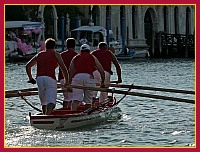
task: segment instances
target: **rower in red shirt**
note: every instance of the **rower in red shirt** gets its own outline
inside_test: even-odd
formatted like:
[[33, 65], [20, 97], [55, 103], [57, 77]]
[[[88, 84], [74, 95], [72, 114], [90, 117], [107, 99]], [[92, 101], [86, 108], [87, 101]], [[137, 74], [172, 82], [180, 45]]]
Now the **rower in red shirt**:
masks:
[[[37, 81], [38, 88], [38, 92], [42, 107], [43, 114], [50, 115], [56, 104], [57, 88], [57, 82], [55, 74], [55, 70], [58, 66], [59, 65], [62, 71], [65, 81], [64, 86], [66, 86], [69, 82], [69, 78], [68, 71], [60, 55], [60, 54], [55, 51], [55, 40], [51, 38], [50, 38], [45, 41], [45, 43], [46, 49], [40, 52], [31, 59], [26, 65], [26, 71], [29, 78], [29, 83], [35, 84], [36, 82]], [[33, 79], [32, 74], [32, 69], [30, 68], [37, 64], [37, 72], [36, 81]]]
[[[67, 50], [61, 53], [61, 56], [64, 62], [64, 63], [68, 70], [69, 70], [69, 68], [72, 58], [78, 54], [79, 53], [75, 52], [75, 48], [76, 42], [74, 38], [69, 38], [66, 40], [66, 44]], [[64, 109], [65, 107], [69, 107], [71, 106], [71, 102], [73, 98], [73, 93], [69, 92], [65, 92], [63, 93], [64, 97], [63, 105]], [[59, 69], [58, 81], [62, 84], [64, 84], [64, 77], [63, 77], [61, 69]], [[63, 90], [66, 90], [64, 87]]]
[[[105, 78], [104, 71], [101, 65], [98, 60], [94, 56], [90, 54], [90, 48], [87, 44], [83, 44], [80, 48], [80, 54], [76, 55], [72, 60], [71, 64], [70, 65], [70, 81], [72, 85], [84, 86], [89, 87], [95, 87], [96, 85], [94, 80], [93, 73], [94, 68], [98, 70], [100, 74], [101, 78], [101, 87], [105, 86], [104, 85], [104, 80]], [[72, 110], [77, 110], [77, 107], [79, 103], [83, 101], [85, 104], [86, 109], [91, 107], [93, 96], [93, 91], [89, 90], [79, 89], [73, 88], [73, 95]]]
[[[110, 78], [113, 73], [111, 69], [111, 64], [113, 63], [115, 65], [118, 78], [117, 82], [120, 83], [122, 82], [121, 73], [121, 68], [118, 61], [116, 57], [108, 48], [107, 44], [104, 42], [100, 42], [98, 46], [98, 49], [91, 52], [91, 54], [95, 56], [99, 61], [103, 68], [105, 73], [105, 84], [109, 84], [110, 82]], [[101, 79], [100, 75], [97, 69], [93, 72], [94, 78], [97, 84], [100, 83]], [[106, 92], [101, 92], [100, 95], [99, 101], [101, 102], [107, 99], [108, 93]], [[97, 94], [97, 91], [94, 91], [94, 93], [93, 97], [96, 98]]]

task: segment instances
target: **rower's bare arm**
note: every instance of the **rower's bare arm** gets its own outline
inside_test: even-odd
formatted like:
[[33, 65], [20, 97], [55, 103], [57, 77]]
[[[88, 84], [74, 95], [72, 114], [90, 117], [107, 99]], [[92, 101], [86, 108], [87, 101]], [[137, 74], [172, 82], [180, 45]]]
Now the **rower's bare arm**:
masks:
[[116, 70], [118, 77], [118, 81], [117, 79], [118, 83], [120, 83], [122, 82], [121, 72], [121, 68], [117, 59], [115, 55], [112, 53], [112, 61], [116, 68]]
[[71, 85], [72, 79], [75, 73], [74, 60], [75, 57], [74, 57], [71, 62], [69, 68], [69, 82]]
[[104, 70], [102, 66], [98, 60], [95, 56], [93, 56], [95, 60], [95, 67], [99, 72], [101, 76], [102, 84], [104, 84], [105, 79], [105, 75]]
[[69, 83], [69, 74], [67, 69], [62, 58], [59, 53], [55, 52], [56, 57], [59, 65], [61, 69], [63, 75], [65, 79], [66, 83]]
[[30, 80], [34, 79], [32, 77], [31, 69], [33, 65], [34, 66], [37, 62], [37, 55], [36, 55], [29, 61], [28, 62], [25, 67], [26, 67], [26, 72], [29, 78], [29, 80]]

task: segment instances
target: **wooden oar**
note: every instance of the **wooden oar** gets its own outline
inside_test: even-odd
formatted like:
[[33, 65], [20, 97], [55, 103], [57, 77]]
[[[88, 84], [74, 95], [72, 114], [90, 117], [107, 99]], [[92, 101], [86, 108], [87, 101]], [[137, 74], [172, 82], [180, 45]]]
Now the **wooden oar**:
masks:
[[[29, 91], [25, 92], [21, 92], [20, 90], [20, 94], [23, 96], [29, 96], [34, 95], [38, 95], [38, 92], [31, 92]], [[16, 92], [9, 93], [9, 92], [5, 94], [5, 98], [15, 97], [19, 97], [20, 95]]]
[[[38, 91], [38, 87], [36, 87], [34, 88], [21, 89], [11, 90], [6, 90], [5, 93], [8, 94], [13, 93], [17, 93], [19, 91], [23, 92], [30, 91]], [[63, 86], [61, 84], [57, 84], [57, 88], [61, 88]]]
[[179, 102], [192, 103], [194, 104], [195, 102], [194, 100], [186, 99], [178, 98], [174, 97], [170, 97], [158, 95], [154, 95], [141, 93], [133, 92], [124, 91], [112, 89], [102, 88], [87, 87], [81, 86], [68, 85], [67, 88], [74, 88], [81, 89], [90, 90], [97, 91], [106, 92], [119, 94], [123, 94], [137, 96], [151, 98], [157, 99], [170, 100]]
[[[119, 82], [117, 81], [111, 81], [110, 84], [106, 84], [107, 87], [110, 87], [125, 88], [137, 89], [144, 90], [161, 91], [166, 92], [180, 93], [189, 94], [195, 94], [195, 91], [182, 90], [176, 89], [162, 88], [145, 86], [133, 85], [117, 84], [112, 84], [115, 83]], [[23, 92], [30, 91], [38, 91], [38, 90], [37, 86], [36, 88], [21, 89], [15, 90], [6, 90], [6, 94], [15, 93], [17, 93], [19, 91]], [[60, 88], [63, 86], [60, 84], [58, 84], [57, 87]]]
[[[151, 98], [157, 99], [170, 100], [179, 102], [194, 103], [196, 102], [193, 100], [187, 99], [183, 99], [179, 98], [171, 97], [156, 95], [147, 94], [134, 92], [130, 92], [118, 90], [112, 89], [102, 88], [86, 87], [82, 86], [78, 86], [68, 85], [67, 88], [75, 88], [89, 90], [105, 92], [107, 92], [119, 94], [123, 94], [137, 96]], [[19, 96], [18, 93], [9, 93], [5, 94], [6, 99], [7, 98], [12, 97], [17, 97]], [[24, 96], [36, 95], [39, 93], [37, 92], [22, 92], [23, 97]], [[58, 90], [58, 93], [64, 92], [66, 91], [60, 90]]]
[[34, 109], [40, 112], [42, 112], [42, 110], [36, 107], [29, 102], [27, 100], [21, 93], [22, 92], [18, 91], [18, 95], [30, 106]]
[[158, 91], [169, 92], [178, 93], [191, 94], [195, 94], [195, 91], [180, 90], [176, 89], [161, 88], [153, 87], [143, 86], [133, 85], [117, 84], [106, 84], [107, 87], [111, 87], [126, 88], [136, 89], [147, 90]]
[[[23, 91], [25, 92], [20, 91], [21, 95], [24, 96], [38, 95], [38, 91]], [[11, 92], [7, 92], [6, 91], [5, 98], [18, 97], [19, 97], [19, 96], [18, 92], [13, 92], [9, 93]], [[65, 91], [62, 90], [57, 90], [57, 93], [61, 93]]]
[[38, 91], [38, 88], [27, 88], [29, 89], [25, 89], [11, 90], [6, 90], [5, 93], [8, 94], [17, 93], [19, 91], [23, 92], [30, 91]]

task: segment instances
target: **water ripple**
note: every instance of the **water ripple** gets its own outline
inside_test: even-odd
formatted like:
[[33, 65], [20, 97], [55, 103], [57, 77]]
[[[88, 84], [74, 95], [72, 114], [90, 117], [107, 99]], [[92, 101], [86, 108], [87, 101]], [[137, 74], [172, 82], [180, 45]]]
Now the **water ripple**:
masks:
[[[10, 98], [5, 100], [5, 120], [6, 131], [5, 135], [6, 141], [6, 146], [35, 147], [35, 146], [48, 147], [61, 147], [84, 146], [130, 146], [137, 147], [154, 146], [174, 147], [172, 146], [195, 147], [195, 107], [191, 104], [155, 99], [132, 96], [128, 96], [122, 101], [121, 101], [109, 121], [101, 124], [69, 131], [58, 131], [37, 129], [30, 126], [28, 118], [28, 112], [35, 113], [36, 111], [27, 105], [24, 101], [19, 98]], [[190, 90], [194, 90], [194, 60], [188, 59], [177, 59], [161, 60], [163, 59], [153, 60], [146, 59], [144, 60], [120, 61], [122, 69], [123, 79], [123, 84], [131, 84], [165, 88], [170, 88]], [[6, 90], [10, 90], [24, 88], [36, 87], [36, 85], [31, 85], [26, 82], [28, 78], [25, 73], [25, 63], [14, 64], [12, 63], [6, 63]], [[194, 96], [169, 93], [161, 93], [154, 91], [139, 91], [134, 89], [131, 91], [141, 92], [159, 95], [164, 95], [182, 98], [190, 98], [194, 99]], [[40, 107], [40, 103], [38, 100], [38, 96], [27, 97], [36, 107]], [[115, 70], [112, 79], [116, 81], [117, 77]], [[117, 99], [121, 98], [122, 95], [116, 94]], [[34, 66], [33, 72], [35, 75], [36, 69]]]

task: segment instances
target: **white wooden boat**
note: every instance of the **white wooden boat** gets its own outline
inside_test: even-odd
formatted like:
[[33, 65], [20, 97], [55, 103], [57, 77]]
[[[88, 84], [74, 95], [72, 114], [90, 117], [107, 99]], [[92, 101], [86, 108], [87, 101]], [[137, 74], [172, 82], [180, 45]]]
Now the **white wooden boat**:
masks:
[[134, 55], [126, 54], [128, 55], [123, 54], [120, 54], [116, 55], [117, 59], [120, 60], [130, 60], [134, 58]]
[[105, 101], [101, 104], [98, 104], [93, 107], [89, 109], [85, 110], [83, 106], [79, 106], [77, 111], [72, 111], [69, 109], [62, 109], [64, 108], [54, 110], [51, 115], [44, 115], [41, 113], [33, 115], [29, 113], [31, 126], [35, 127], [36, 128], [43, 129], [60, 130], [64, 130], [73, 129], [89, 125], [91, 125], [104, 122], [105, 121], [111, 116], [113, 110], [116, 106], [116, 102], [115, 98], [111, 97]]
[[120, 52], [116, 52], [115, 54], [118, 60], [130, 60], [136, 58], [143, 58], [150, 57], [148, 50], [144, 49], [146, 50], [140, 50], [128, 49], [127, 47], [127, 54], [124, 54], [124, 51], [123, 53], [121, 49]]
[[[99, 41], [100, 42], [106, 42], [107, 36], [107, 30], [103, 27], [101, 26], [87, 25], [85, 26], [81, 26], [75, 29], [71, 30], [71, 37], [74, 37], [76, 40], [76, 52], [80, 53], [80, 48], [81, 44], [80, 43], [80, 39], [85, 36], [88, 42], [87, 44], [90, 46], [91, 50], [94, 50], [98, 48]], [[112, 30], [109, 30], [109, 44], [112, 44], [116, 51], [122, 48], [122, 46], [119, 42], [115, 40]]]

